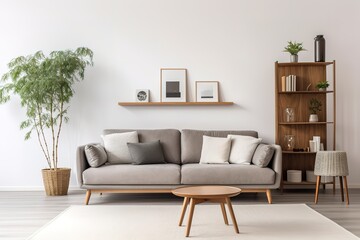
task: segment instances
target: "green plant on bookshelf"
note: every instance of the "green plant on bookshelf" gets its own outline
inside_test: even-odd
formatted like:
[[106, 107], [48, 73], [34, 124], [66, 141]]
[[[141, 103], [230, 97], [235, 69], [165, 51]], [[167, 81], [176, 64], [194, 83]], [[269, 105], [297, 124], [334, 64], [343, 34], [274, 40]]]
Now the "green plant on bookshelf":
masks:
[[318, 117], [317, 113], [321, 111], [322, 103], [318, 100], [316, 98], [312, 98], [309, 103], [309, 107], [310, 113], [311, 113], [309, 118], [309, 122], [318, 122]]
[[298, 43], [295, 41], [288, 41], [288, 45], [285, 47], [284, 52], [289, 52], [291, 54], [290, 57], [290, 61], [293, 62], [298, 62], [298, 53], [301, 51], [305, 51], [307, 50], [303, 48], [303, 43]]
[[328, 81], [321, 81], [317, 83], [316, 88], [320, 91], [325, 91], [330, 85]]

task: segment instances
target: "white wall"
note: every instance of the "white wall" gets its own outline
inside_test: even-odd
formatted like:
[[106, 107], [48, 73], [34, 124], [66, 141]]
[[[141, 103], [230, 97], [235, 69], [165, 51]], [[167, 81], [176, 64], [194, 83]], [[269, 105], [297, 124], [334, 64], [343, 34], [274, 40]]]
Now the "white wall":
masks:
[[[295, 1], [291, 0], [256, 0], [252, 1], [228, 0], [221, 1], [211, 0], [123, 0], [91, 1], [5, 0], [0, 2], [0, 75], [7, 70], [6, 64], [14, 57], [33, 53], [38, 50], [49, 51], [87, 46], [95, 52], [95, 66], [86, 71], [86, 80], [76, 86], [76, 95], [71, 102], [70, 123], [65, 126], [60, 149], [61, 165], [75, 168], [75, 150], [78, 145], [98, 141], [102, 129], [107, 128], [250, 129], [257, 130], [266, 141], [274, 141], [274, 61], [289, 61], [288, 54], [281, 52], [287, 40], [301, 41], [309, 51], [300, 53], [300, 61], [313, 61], [313, 38], [318, 34], [324, 34], [327, 46], [327, 60], [337, 59], [338, 99], [337, 148], [348, 151], [350, 170], [350, 186], [360, 186], [360, 165], [358, 152], [360, 129], [360, 114], [358, 104], [360, 100], [359, 66], [358, 56], [360, 52], [358, 24], [360, 20], [360, 1], [312, 0]], [[24, 110], [19, 107], [19, 98], [13, 98], [12, 102], [0, 106], [0, 185], [2, 189], [11, 188], [38, 187], [42, 185], [40, 171], [46, 165], [35, 137], [28, 142], [23, 141], [24, 132], [19, 130], [19, 121], [24, 118]], [[192, 101], [194, 97], [194, 84], [196, 80], [219, 80], [222, 100], [233, 101], [237, 104], [230, 107], [149, 107], [125, 108], [117, 105], [117, 101], [133, 101], [136, 88], [149, 88], [153, 102], [159, 100], [159, 71], [160, 67], [182, 67], [188, 69], [188, 90]], [[72, 186], [76, 186], [75, 175], [73, 171]]]

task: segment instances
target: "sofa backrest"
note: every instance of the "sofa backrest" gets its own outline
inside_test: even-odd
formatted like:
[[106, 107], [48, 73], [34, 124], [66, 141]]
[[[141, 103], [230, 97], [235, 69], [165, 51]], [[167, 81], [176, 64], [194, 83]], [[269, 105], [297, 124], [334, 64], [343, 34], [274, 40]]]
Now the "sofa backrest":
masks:
[[139, 142], [149, 142], [153, 141], [160, 140], [163, 149], [165, 160], [166, 162], [179, 164], [181, 163], [180, 156], [181, 152], [180, 147], [181, 146], [180, 141], [180, 131], [175, 129], [156, 129], [152, 130], [134, 129], [106, 129], [102, 131], [104, 135], [115, 133], [120, 133], [136, 131], [138, 132]]
[[182, 164], [193, 163], [199, 163], [201, 155], [202, 146], [203, 140], [203, 136], [222, 137], [226, 138], [228, 134], [237, 135], [243, 135], [247, 136], [258, 137], [258, 133], [255, 131], [233, 131], [229, 130], [221, 131], [219, 130], [215, 131], [193, 130], [187, 129], [181, 130], [181, 160]]

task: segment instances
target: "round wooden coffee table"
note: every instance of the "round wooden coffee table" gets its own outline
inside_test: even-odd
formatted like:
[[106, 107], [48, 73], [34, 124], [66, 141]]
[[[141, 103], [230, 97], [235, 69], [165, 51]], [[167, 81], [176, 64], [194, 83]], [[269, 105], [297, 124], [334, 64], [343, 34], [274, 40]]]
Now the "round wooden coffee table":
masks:
[[221, 208], [225, 224], [229, 225], [228, 221], [225, 207], [225, 203], [227, 204], [234, 227], [236, 233], [239, 233], [237, 222], [234, 214], [230, 198], [238, 195], [241, 193], [241, 189], [235, 187], [225, 186], [194, 186], [190, 187], [184, 187], [176, 189], [172, 191], [173, 194], [180, 197], [184, 197], [184, 199], [180, 218], [179, 225], [181, 227], [183, 220], [187, 207], [190, 201], [190, 210], [188, 218], [188, 222], [186, 230], [186, 237], [188, 237], [190, 232], [194, 210], [196, 204], [202, 203], [207, 201], [220, 203]]

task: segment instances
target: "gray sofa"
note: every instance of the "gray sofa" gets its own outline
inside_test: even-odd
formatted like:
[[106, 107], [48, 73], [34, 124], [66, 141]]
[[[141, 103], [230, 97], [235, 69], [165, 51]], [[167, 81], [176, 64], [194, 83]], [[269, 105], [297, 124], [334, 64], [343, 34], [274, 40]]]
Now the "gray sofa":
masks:
[[202, 146], [203, 135], [217, 137], [227, 137], [228, 134], [258, 137], [258, 133], [254, 131], [218, 131], [186, 130], [164, 129], [153, 130], [109, 129], [103, 132], [104, 135], [108, 134], [134, 131], [138, 131], [139, 142], [148, 142], [158, 140], [161, 142], [166, 162], [166, 164], [135, 165], [129, 164], [105, 165], [95, 168], [90, 167], [87, 162], [84, 150], [85, 146], [79, 146], [77, 150], [77, 176], [80, 187], [87, 190], [85, 201], [87, 205], [92, 193], [168, 193], [175, 188], [187, 185], [224, 185], [235, 186], [241, 188], [243, 192], [265, 192], [269, 203], [272, 203], [271, 194], [271, 189], [275, 189], [279, 187], [280, 183], [282, 166], [281, 149], [279, 145], [274, 145], [275, 151], [273, 158], [267, 167], [263, 168], [253, 165], [227, 164], [199, 164]]

